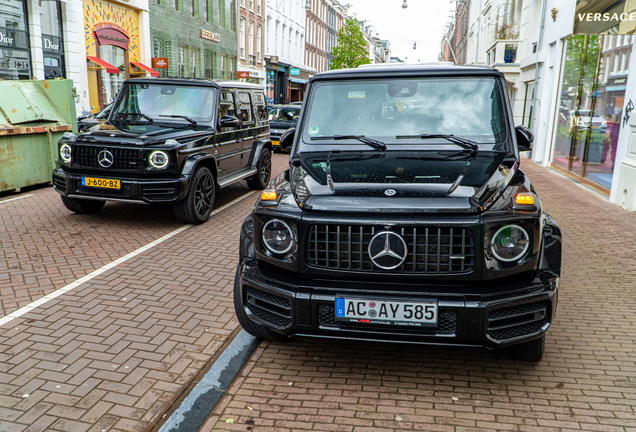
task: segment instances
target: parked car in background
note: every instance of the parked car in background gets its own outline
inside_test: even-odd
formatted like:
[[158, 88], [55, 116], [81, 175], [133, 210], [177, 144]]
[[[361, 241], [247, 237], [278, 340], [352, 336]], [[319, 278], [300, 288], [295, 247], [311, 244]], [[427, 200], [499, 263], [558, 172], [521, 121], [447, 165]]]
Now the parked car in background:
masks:
[[298, 120], [302, 106], [295, 104], [290, 104], [288, 105], [275, 105], [269, 108], [270, 137], [271, 137], [273, 148], [276, 150], [285, 150], [280, 144], [280, 138], [288, 129], [297, 125]]
[[81, 132], [87, 131], [87, 130], [96, 125], [106, 122], [110, 114], [111, 109], [113, 104], [111, 103], [98, 113], [97, 114], [82, 118], [78, 120], [78, 131]]
[[240, 258], [233, 289], [236, 315], [243, 328], [254, 336], [270, 340], [302, 337], [484, 347], [504, 350], [519, 360], [538, 361], [543, 357], [546, 334], [555, 317], [561, 266], [561, 232], [555, 220], [546, 213], [528, 175], [522, 170], [520, 152], [531, 150], [532, 134], [524, 125], [515, 127], [503, 73], [490, 68], [438, 65], [378, 65], [320, 73], [310, 80], [298, 129], [287, 131], [281, 141], [293, 141], [288, 170], [277, 176], [263, 193], [241, 229]]
[[241, 180], [246, 180], [250, 188], [263, 189], [270, 180], [272, 147], [269, 138], [268, 115], [263, 87], [252, 84], [230, 81], [162, 78], [136, 78], [125, 82], [113, 106], [107, 121], [77, 136], [67, 132], [58, 143], [58, 167], [54, 170], [52, 179], [55, 190], [60, 193], [63, 204], [71, 211], [82, 214], [99, 212], [107, 200], [154, 204], [168, 204], [174, 206], [176, 216], [183, 223], [200, 224], [208, 219], [213, 207], [216, 191]]

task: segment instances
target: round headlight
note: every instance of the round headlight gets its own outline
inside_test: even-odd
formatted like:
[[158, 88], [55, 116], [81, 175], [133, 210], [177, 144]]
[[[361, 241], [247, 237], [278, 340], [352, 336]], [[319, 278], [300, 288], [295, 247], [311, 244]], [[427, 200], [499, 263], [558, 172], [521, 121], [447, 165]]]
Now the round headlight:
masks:
[[499, 260], [505, 262], [510, 262], [515, 261], [523, 257], [529, 248], [530, 242], [528, 233], [521, 227], [517, 225], [507, 225], [500, 228], [494, 235], [491, 241], [491, 250], [494, 256]]
[[63, 144], [60, 148], [60, 155], [61, 159], [66, 163], [69, 163], [71, 160], [71, 147], [67, 144]]
[[167, 154], [161, 151], [155, 151], [150, 155], [149, 159], [150, 163], [154, 168], [158, 168], [159, 169], [164, 168], [168, 165], [169, 159]]
[[292, 249], [294, 242], [294, 237], [289, 225], [282, 221], [277, 219], [274, 219], [269, 221], [263, 226], [262, 235], [263, 242], [266, 248], [273, 253], [278, 254], [284, 254], [288, 252]]

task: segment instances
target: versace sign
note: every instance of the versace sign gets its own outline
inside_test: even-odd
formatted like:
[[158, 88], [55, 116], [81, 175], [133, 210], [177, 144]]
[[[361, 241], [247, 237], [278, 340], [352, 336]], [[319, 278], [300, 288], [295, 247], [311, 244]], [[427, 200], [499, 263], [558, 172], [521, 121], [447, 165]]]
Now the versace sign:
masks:
[[601, 1], [597, 0], [582, 0], [577, 3], [575, 14], [573, 34], [585, 34], [589, 35], [612, 34], [632, 34], [636, 29], [636, 1], [619, 0], [609, 1], [605, 0]]

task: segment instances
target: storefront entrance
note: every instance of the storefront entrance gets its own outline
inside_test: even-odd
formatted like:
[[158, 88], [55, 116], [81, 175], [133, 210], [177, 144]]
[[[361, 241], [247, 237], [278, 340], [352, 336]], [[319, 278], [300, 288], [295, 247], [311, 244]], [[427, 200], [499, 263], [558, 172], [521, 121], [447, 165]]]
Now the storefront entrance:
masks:
[[573, 36], [567, 41], [563, 62], [559, 102], [556, 116], [551, 166], [571, 177], [608, 195], [614, 178], [617, 145], [620, 131], [628, 68], [632, 47], [632, 36], [607, 35], [593, 36]]

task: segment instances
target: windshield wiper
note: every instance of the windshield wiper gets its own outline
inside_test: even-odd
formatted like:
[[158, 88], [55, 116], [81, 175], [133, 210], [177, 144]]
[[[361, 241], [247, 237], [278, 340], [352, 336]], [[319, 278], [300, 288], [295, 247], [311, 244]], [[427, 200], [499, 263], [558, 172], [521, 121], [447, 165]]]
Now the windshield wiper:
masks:
[[199, 124], [194, 120], [192, 119], [187, 116], [183, 115], [159, 115], [159, 117], [165, 117], [178, 118], [182, 118], [186, 120], [192, 124], [195, 125]]
[[140, 116], [147, 120], [151, 123], [154, 122], [153, 118], [152, 118], [149, 116], [142, 113], [122, 112], [118, 112], [120, 113], [117, 113], [115, 117], [116, 117], [120, 115], [131, 116]]
[[475, 151], [479, 150], [478, 144], [473, 141], [460, 137], [452, 135], [442, 134], [421, 134], [419, 135], [406, 135], [396, 136], [396, 139], [431, 139], [440, 138], [445, 139], [463, 148]]
[[374, 139], [368, 138], [363, 135], [333, 135], [335, 136], [311, 137], [311, 140], [339, 140], [354, 139], [369, 145], [377, 150], [384, 151], [386, 150], [386, 144], [380, 141]]

